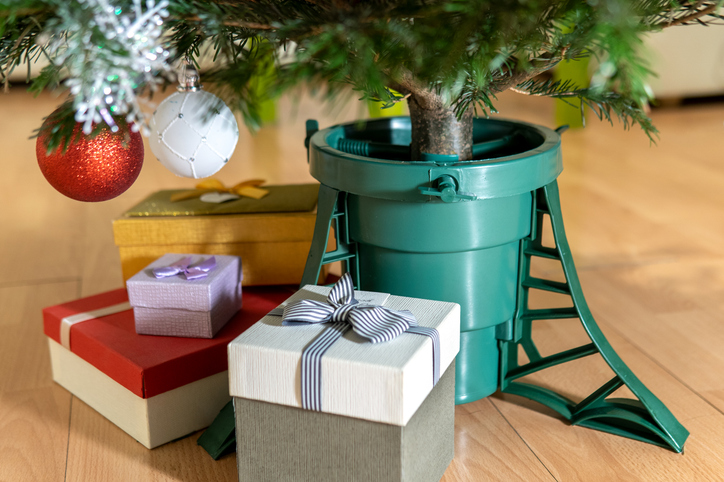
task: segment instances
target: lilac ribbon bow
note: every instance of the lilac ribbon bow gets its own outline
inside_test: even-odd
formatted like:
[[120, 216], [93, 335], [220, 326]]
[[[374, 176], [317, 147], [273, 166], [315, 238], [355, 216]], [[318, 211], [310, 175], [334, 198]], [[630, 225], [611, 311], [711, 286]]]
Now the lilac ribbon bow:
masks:
[[192, 258], [188, 257], [182, 259], [165, 267], [154, 268], [153, 273], [156, 278], [161, 278], [174, 276], [183, 273], [185, 279], [190, 280], [202, 279], [208, 276], [208, 272], [214, 269], [216, 266], [215, 256], [211, 256], [211, 257], [200, 263], [194, 266], [190, 266]]

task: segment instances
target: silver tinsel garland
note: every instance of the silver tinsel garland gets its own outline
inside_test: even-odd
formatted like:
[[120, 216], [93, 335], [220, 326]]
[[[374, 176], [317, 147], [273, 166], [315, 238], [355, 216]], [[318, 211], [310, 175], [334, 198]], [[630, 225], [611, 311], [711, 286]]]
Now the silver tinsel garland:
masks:
[[53, 35], [48, 47], [51, 58], [68, 72], [66, 83], [74, 97], [75, 120], [83, 125], [83, 132], [89, 134], [94, 123], [106, 122], [114, 132], [119, 129], [111, 116], [124, 115], [134, 131], [146, 125], [145, 114], [141, 111], [136, 93], [143, 87], [153, 90], [163, 81], [163, 77], [172, 75], [174, 69], [167, 63], [171, 53], [166, 49], [163, 37], [163, 23], [168, 14], [166, 9], [169, 1], [134, 0], [130, 11], [124, 11], [121, 7], [112, 5], [106, 0], [80, 0], [81, 9], [78, 4], [61, 7], [63, 22], [57, 26], [62, 35]]

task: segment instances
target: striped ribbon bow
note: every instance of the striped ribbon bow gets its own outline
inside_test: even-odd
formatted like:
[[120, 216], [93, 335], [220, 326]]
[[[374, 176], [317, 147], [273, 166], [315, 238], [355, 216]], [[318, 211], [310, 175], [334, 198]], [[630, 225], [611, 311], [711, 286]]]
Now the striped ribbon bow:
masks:
[[433, 386], [440, 378], [440, 364], [439, 355], [440, 349], [439, 334], [435, 328], [420, 327], [414, 315], [408, 311], [396, 311], [384, 307], [359, 304], [354, 298], [354, 290], [351, 276], [347, 272], [334, 286], [328, 295], [326, 303], [313, 300], [302, 300], [289, 304], [284, 308], [282, 316], [282, 325], [290, 326], [304, 324], [333, 323], [302, 351], [301, 387], [303, 408], [321, 412], [321, 359], [325, 352], [340, 338], [351, 329], [356, 333], [374, 343], [389, 341], [406, 332], [430, 337], [433, 343]]
[[178, 274], [183, 274], [186, 280], [194, 280], [204, 278], [208, 276], [208, 272], [214, 269], [216, 266], [215, 256], [211, 256], [211, 257], [200, 263], [194, 266], [190, 266], [192, 258], [188, 257], [182, 259], [168, 266], [156, 268], [152, 270], [155, 277], [160, 278], [174, 276]]

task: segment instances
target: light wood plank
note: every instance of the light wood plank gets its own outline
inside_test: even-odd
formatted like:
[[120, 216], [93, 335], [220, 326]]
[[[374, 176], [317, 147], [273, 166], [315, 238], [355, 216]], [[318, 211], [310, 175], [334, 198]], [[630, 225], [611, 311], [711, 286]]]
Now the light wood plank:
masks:
[[472, 403], [456, 407], [455, 420], [455, 457], [443, 478], [443, 482], [462, 481], [507, 480], [544, 481], [555, 480], [551, 474], [495, 407], [489, 398]]
[[561, 184], [561, 198], [564, 221], [568, 237], [578, 269], [595, 269], [612, 266], [621, 266], [642, 263], [665, 263], [677, 258], [705, 253], [714, 254], [711, 244], [692, 234], [662, 221], [650, 219], [632, 210], [632, 203], [627, 197], [600, 193], [589, 185], [592, 181], [576, 182], [569, 180]]
[[29, 480], [58, 481], [64, 478], [70, 411], [71, 395], [52, 381], [48, 351], [43, 332], [41, 308], [77, 297], [77, 282], [58, 283], [0, 288], [0, 305], [3, 314], [0, 323], [4, 335], [0, 338], [0, 434], [0, 480]]
[[78, 399], [74, 399], [68, 454], [67, 481], [84, 482], [94, 480], [110, 482], [143, 481], [236, 481], [236, 462], [234, 454], [215, 461], [196, 443], [199, 433], [151, 450], [147, 449], [128, 435]]
[[[605, 334], [618, 353], [639, 378], [660, 398], [691, 433], [683, 456], [639, 442], [579, 427], [571, 427], [552, 411], [528, 400], [509, 395], [496, 395], [493, 402], [510, 421], [543, 462], [559, 480], [695, 480], [699, 477], [705, 478], [724, 470], [724, 456], [718, 448], [724, 441], [724, 416], [717, 410], [660, 366], [659, 361], [648, 357], [606, 325], [602, 325]], [[613, 375], [600, 357], [594, 356], [528, 376], [525, 380], [551, 388], [577, 402]], [[586, 343], [587, 339], [577, 320], [537, 321], [533, 333], [543, 353], [550, 352]]]
[[3, 315], [0, 319], [0, 326], [5, 334], [0, 339], [0, 392], [4, 393], [48, 387], [53, 385], [46, 339], [43, 333], [42, 308], [74, 299], [78, 296], [78, 283], [74, 281], [67, 282], [0, 288], [0, 305], [3, 310]]
[[621, 246], [623, 254], [628, 254], [626, 262], [633, 260], [651, 261], [697, 253], [707, 255], [717, 254], [720, 241], [724, 235], [724, 225], [720, 221], [724, 204], [724, 169], [722, 165], [722, 107], [717, 106], [653, 112], [654, 121], [662, 133], [657, 145], [651, 146], [636, 128], [631, 132], [614, 131], [603, 123], [592, 123], [584, 130], [563, 134], [564, 170], [560, 178], [563, 212], [569, 239], [580, 264], [602, 254], [605, 258], [595, 263], [599, 266], [615, 261], [616, 246]]
[[689, 259], [676, 262], [638, 266], [623, 270], [606, 270], [600, 273], [584, 273], [583, 280], [590, 287], [592, 307], [601, 314], [600, 319], [615, 328], [630, 340], [642, 351], [724, 413], [724, 356], [721, 348], [724, 344], [724, 332], [721, 328], [724, 323], [724, 259]]
[[64, 481], [71, 397], [69, 393], [57, 385], [48, 387], [0, 393], [0, 466], [0, 481]]
[[[57, 193], [47, 182], [38, 168], [35, 153], [35, 139], [28, 139], [42, 123], [42, 118], [52, 112], [58, 100], [46, 94], [36, 100], [20, 89], [13, 89], [10, 94], [1, 96], [0, 105], [0, 139], [2, 146], [0, 153], [3, 169], [0, 179], [0, 198], [2, 202], [0, 212], [0, 226], [13, 228], [0, 230], [0, 252], [5, 253], [2, 261], [3, 273], [13, 273], [12, 283], [79, 277], [82, 254], [81, 247], [75, 242], [74, 235], [78, 235], [81, 224], [80, 213], [81, 204]], [[55, 241], [50, 250], [49, 240], [54, 237]], [[33, 102], [33, 109], [28, 109], [28, 102]], [[10, 279], [6, 277], [1, 283], [5, 284]]]
[[[534, 402], [510, 395], [495, 395], [493, 402], [513, 425], [527, 443], [559, 481], [574, 480], [708, 480], [715, 480], [714, 474], [724, 472], [724, 454], [718, 449], [724, 442], [724, 415], [677, 380], [657, 363], [603, 324], [604, 332], [616, 350], [634, 372], [669, 408], [691, 433], [683, 456], [664, 449], [616, 436], [579, 427], [572, 427], [550, 410]], [[597, 355], [526, 377], [526, 381], [552, 388], [577, 402], [611, 377], [612, 373]], [[537, 322], [533, 332], [545, 352], [582, 344], [586, 339], [576, 320], [558, 320], [554, 322]]]

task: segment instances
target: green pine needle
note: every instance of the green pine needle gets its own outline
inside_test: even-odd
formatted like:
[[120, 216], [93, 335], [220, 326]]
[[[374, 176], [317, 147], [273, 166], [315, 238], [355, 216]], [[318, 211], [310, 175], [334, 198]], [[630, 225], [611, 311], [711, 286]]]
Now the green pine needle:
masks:
[[[717, 13], [724, 0], [547, 0], [502, 2], [497, 0], [378, 0], [367, 2], [343, 0], [229, 2], [225, 1], [169, 0], [168, 17], [162, 28], [173, 59], [212, 57], [215, 67], [201, 75], [207, 89], [217, 94], [252, 127], [259, 125], [261, 103], [301, 84], [323, 92], [326, 100], [334, 103], [350, 87], [363, 98], [380, 100], [387, 108], [406, 96], [444, 104], [459, 117], [471, 109], [481, 117], [497, 112], [494, 106], [497, 93], [512, 88], [563, 99], [578, 97], [602, 120], [620, 119], [625, 129], [637, 123], [651, 139], [657, 132], [643, 110], [650, 94], [647, 83], [651, 73], [641, 49], [643, 36], [671, 25], [723, 23]], [[92, 42], [105, 43], [93, 28], [92, 0], [15, 0], [0, 7], [0, 80], [25, 62], [50, 53], [49, 47], [73, 38], [69, 52], [61, 50], [70, 59], [82, 55], [73, 25], [82, 25]], [[589, 88], [530, 80], [563, 60], [594, 56], [599, 67]], [[64, 89], [63, 63], [51, 57], [52, 64], [33, 79], [30, 89], [35, 92]], [[52, 142], [64, 146], [74, 116], [64, 116], [57, 121], [64, 126], [53, 133]], [[135, 8], [132, 0], [114, 0], [113, 5], [125, 13]], [[100, 67], [91, 57], [86, 65], [89, 72], [97, 72]], [[150, 89], [141, 78], [135, 94], [140, 95]], [[132, 55], [130, 50], [116, 42], [117, 55]]]

